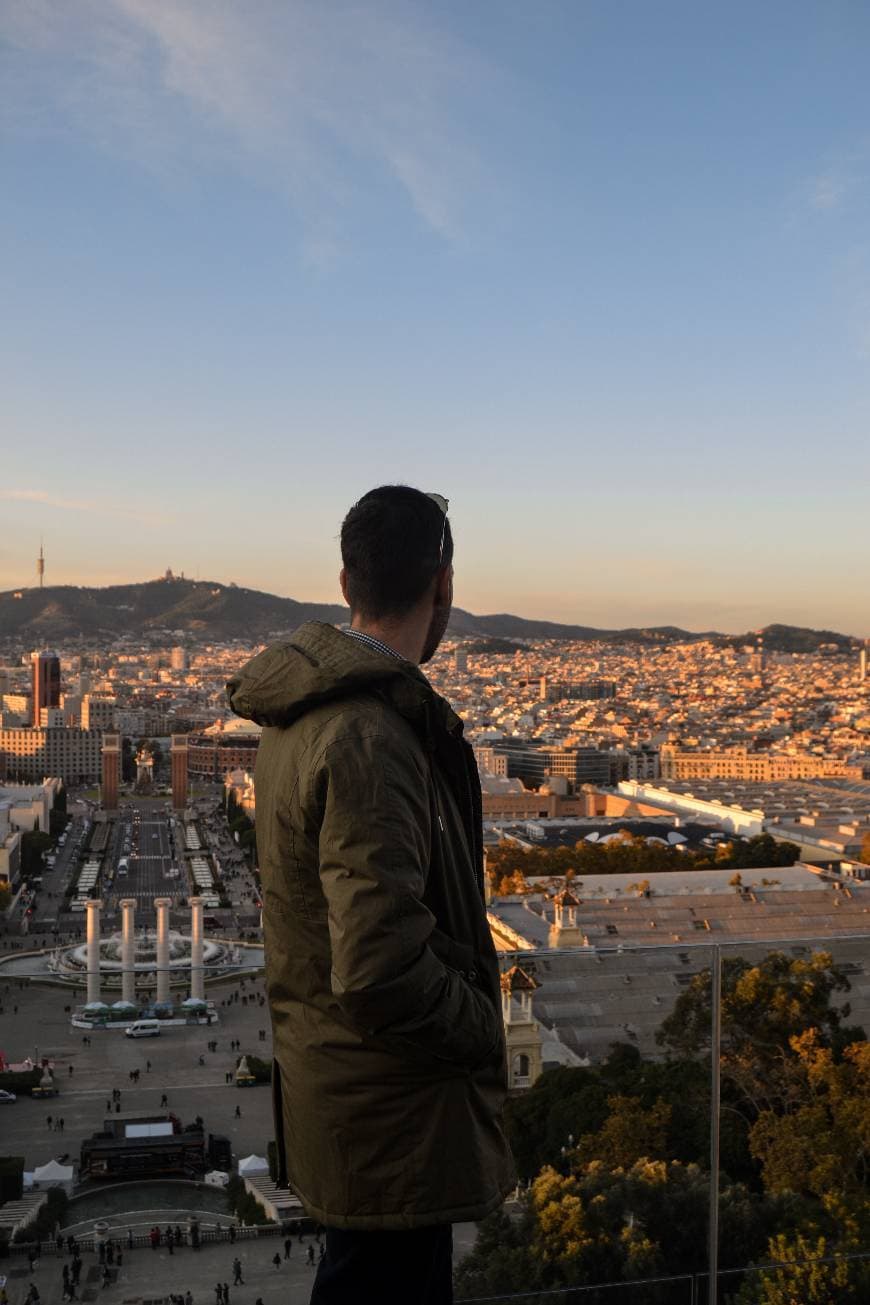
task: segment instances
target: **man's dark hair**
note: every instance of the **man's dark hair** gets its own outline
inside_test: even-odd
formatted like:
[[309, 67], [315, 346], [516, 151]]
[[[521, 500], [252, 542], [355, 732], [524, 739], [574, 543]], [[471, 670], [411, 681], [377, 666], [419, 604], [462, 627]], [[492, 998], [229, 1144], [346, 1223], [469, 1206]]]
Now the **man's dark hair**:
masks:
[[[454, 555], [451, 528], [439, 506], [423, 492], [405, 485], [385, 485], [369, 491], [348, 512], [341, 529], [341, 550], [351, 611], [369, 619], [402, 618], [422, 598], [439, 568], [449, 566]], [[443, 529], [443, 555], [438, 562]]]

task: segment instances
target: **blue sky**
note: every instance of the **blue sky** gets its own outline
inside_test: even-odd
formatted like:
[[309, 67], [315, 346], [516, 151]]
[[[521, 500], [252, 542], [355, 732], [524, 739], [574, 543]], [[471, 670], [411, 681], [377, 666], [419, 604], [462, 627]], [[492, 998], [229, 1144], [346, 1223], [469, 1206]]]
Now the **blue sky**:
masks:
[[50, 582], [105, 584], [175, 570], [313, 600], [337, 601], [337, 534], [345, 508], [372, 484], [399, 480], [448, 495], [457, 543], [456, 601], [465, 608], [615, 626], [644, 623], [741, 630], [780, 620], [870, 634], [866, 535], [870, 407], [870, 7], [859, 2], [720, 4], [635, 0], [510, 0], [431, 4], [282, 0], [6, 0], [0, 10], [2, 476], [0, 480], [0, 587], [32, 583], [42, 534]]

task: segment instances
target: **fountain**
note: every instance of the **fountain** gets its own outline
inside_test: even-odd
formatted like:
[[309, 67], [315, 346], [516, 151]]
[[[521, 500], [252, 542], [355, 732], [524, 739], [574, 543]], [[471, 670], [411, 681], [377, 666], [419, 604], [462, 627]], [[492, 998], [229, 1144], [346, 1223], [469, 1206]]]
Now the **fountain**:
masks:
[[[135, 898], [121, 899], [122, 930], [105, 937], [101, 933], [101, 902], [98, 898], [87, 901], [86, 942], [25, 955], [0, 957], [0, 968], [5, 976], [14, 977], [19, 971], [29, 977], [41, 977], [75, 987], [86, 987], [87, 1001], [72, 1019], [76, 1027], [110, 1024], [118, 1028], [140, 1013], [161, 1017], [184, 1016], [186, 1022], [210, 1022], [217, 1017], [212, 1004], [205, 1000], [205, 981], [242, 969], [252, 972], [263, 968], [264, 956], [262, 945], [203, 938], [203, 899], [191, 896], [188, 903], [191, 911], [191, 929], [189, 935], [169, 929], [170, 898], [155, 898], [156, 929], [134, 930]], [[178, 1006], [171, 999], [171, 988], [189, 985], [189, 998]], [[143, 996], [156, 991], [156, 1002], [143, 1011]]]

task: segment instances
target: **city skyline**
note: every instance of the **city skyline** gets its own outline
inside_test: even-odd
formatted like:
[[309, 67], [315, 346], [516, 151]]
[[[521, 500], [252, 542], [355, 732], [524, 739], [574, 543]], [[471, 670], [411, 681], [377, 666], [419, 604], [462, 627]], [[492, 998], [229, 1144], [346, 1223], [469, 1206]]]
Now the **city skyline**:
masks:
[[[753, 636], [762, 634], [771, 627], [778, 626], [787, 629], [799, 629], [833, 633], [870, 643], [870, 637], [845, 629], [835, 629], [817, 623], [802, 624], [786, 621], [765, 621], [758, 626], [743, 628], [709, 628], [704, 630], [677, 626], [674, 622], [661, 620], [613, 625], [598, 624], [581, 618], [560, 620], [545, 613], [531, 616], [515, 607], [498, 612], [481, 610], [474, 612], [456, 600], [453, 609], [470, 617], [490, 620], [518, 618], [528, 622], [561, 626], [567, 629], [589, 627], [589, 636], [565, 634], [565, 639], [582, 642], [584, 638], [594, 639], [596, 632], [604, 635], [621, 630], [644, 629], [676, 629], [690, 635]], [[280, 594], [265, 590], [255, 585], [240, 585], [234, 580], [227, 581], [215, 576], [191, 576], [169, 568], [162, 574], [124, 581], [108, 586], [91, 586], [72, 583], [45, 586], [46, 595], [49, 599], [52, 588], [71, 588], [97, 591], [101, 588], [113, 588], [134, 587], [161, 582], [167, 579], [185, 581], [198, 585], [218, 585], [222, 589], [237, 589], [249, 593], [311, 605], [346, 609], [345, 601], [340, 593], [334, 599], [299, 599], [292, 593]], [[17, 598], [31, 589], [43, 590], [43, 585], [37, 582], [0, 591], [0, 595], [12, 595]], [[34, 641], [42, 646], [46, 641], [24, 633], [19, 633], [23, 645]], [[48, 643], [64, 640], [65, 636], [57, 635], [48, 639]], [[464, 632], [454, 632], [452, 637], [461, 638]], [[491, 637], [500, 638], [498, 631], [492, 631]], [[534, 634], [535, 639], [544, 638], [544, 634]]]
[[339, 602], [337, 533], [348, 506], [375, 483], [404, 481], [448, 496], [457, 544], [456, 603], [466, 610], [613, 628], [667, 624], [736, 633], [779, 622], [870, 636], [863, 526], [868, 447], [870, 333], [868, 12], [842, 6], [735, 5], [714, 14], [674, 0], [661, 6], [447, 4], [438, 10], [401, 0], [367, 6], [263, 3], [254, 22], [231, 0], [211, 4], [10, 0], [0, 15], [0, 144], [6, 181], [0, 219], [5, 258], [0, 590], [36, 584], [36, 556], [44, 538], [47, 585], [138, 582], [166, 568], [308, 601]]

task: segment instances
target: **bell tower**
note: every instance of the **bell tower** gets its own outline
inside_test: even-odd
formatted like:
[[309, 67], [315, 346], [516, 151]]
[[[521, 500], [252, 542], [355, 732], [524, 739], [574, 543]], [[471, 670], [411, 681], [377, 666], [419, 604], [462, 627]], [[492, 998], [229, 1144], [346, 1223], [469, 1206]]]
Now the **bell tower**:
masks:
[[549, 929], [549, 947], [554, 948], [578, 947], [586, 945], [582, 929], [577, 925], [576, 912], [582, 901], [567, 886], [554, 897], [554, 922]]
[[518, 966], [515, 965], [501, 975], [502, 1011], [504, 1023], [507, 1053], [509, 1090], [514, 1091], [531, 1088], [542, 1072], [542, 1058], [540, 1029], [532, 1013], [532, 993], [540, 986], [535, 979]]

